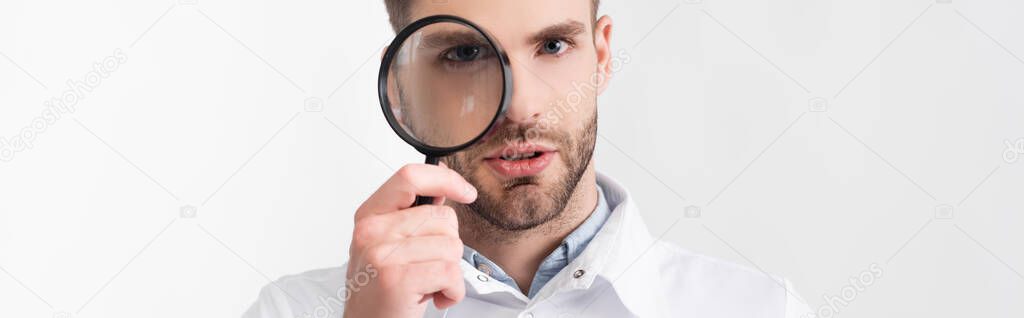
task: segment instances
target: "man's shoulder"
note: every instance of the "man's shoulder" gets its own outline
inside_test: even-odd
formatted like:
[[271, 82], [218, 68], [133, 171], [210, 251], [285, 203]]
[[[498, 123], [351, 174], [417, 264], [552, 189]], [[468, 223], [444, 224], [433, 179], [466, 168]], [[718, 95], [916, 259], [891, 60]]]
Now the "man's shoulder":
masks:
[[748, 266], [691, 251], [666, 241], [656, 240], [651, 250], [658, 256], [653, 258], [651, 264], [659, 274], [659, 279], [655, 282], [674, 292], [676, 301], [684, 299], [684, 303], [699, 298], [703, 303], [694, 307], [711, 307], [756, 309], [765, 312], [784, 312], [783, 317], [798, 317], [793, 314], [807, 312], [805, 303], [793, 290], [791, 283], [783, 277], [770, 274], [753, 264]]
[[692, 300], [696, 297], [714, 302], [731, 303], [743, 303], [748, 308], [753, 305], [760, 304], [768, 308], [784, 310], [787, 299], [788, 282], [784, 278], [767, 273], [756, 267], [742, 265], [706, 255], [696, 253], [668, 241], [658, 240], [650, 247], [656, 256], [651, 264], [660, 277], [657, 282], [674, 291], [682, 298]]
[[657, 240], [652, 248], [658, 250], [660, 255], [658, 264], [659, 268], [678, 275], [682, 275], [691, 277], [696, 276], [709, 278], [722, 279], [729, 281], [740, 281], [746, 283], [764, 284], [770, 286], [778, 286], [772, 281], [781, 281], [780, 277], [775, 276], [751, 266], [747, 266], [689, 250], [667, 241]]

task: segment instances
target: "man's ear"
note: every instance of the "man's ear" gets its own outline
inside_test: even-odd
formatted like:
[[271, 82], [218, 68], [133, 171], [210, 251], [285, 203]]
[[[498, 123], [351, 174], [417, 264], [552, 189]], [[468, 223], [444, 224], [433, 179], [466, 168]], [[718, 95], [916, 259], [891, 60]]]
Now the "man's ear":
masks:
[[612, 19], [606, 15], [596, 21], [594, 31], [594, 43], [597, 56], [598, 68], [597, 70], [600, 81], [596, 91], [598, 95], [602, 94], [613, 74], [611, 39], [613, 27]]

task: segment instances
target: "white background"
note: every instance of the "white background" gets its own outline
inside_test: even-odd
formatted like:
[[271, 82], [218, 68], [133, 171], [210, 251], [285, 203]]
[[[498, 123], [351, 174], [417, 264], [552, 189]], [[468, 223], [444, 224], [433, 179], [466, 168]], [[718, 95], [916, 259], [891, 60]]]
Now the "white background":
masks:
[[[653, 234], [687, 248], [789, 277], [814, 309], [850, 285], [849, 279], [876, 265], [885, 273], [838, 308], [842, 317], [1009, 317], [1024, 310], [1024, 237], [1021, 233], [1024, 163], [1003, 160], [1006, 144], [1024, 137], [1024, 5], [1015, 1], [726, 1], [607, 1], [602, 10], [615, 18], [614, 48], [630, 57], [600, 101], [600, 135], [595, 159], [598, 169], [624, 183], [636, 198]], [[45, 101], [62, 95], [69, 79], [82, 80], [94, 65], [120, 49], [128, 60], [77, 104], [76, 111], [37, 132], [32, 146], [0, 165], [0, 317], [228, 317], [240, 315], [268, 279], [345, 262], [354, 208], [399, 166], [422, 159], [387, 128], [375, 99], [377, 57], [391, 35], [381, 1], [36, 1], [4, 0], [0, 6], [0, 137], [12, 138], [42, 113]], [[305, 110], [310, 97], [325, 101], [322, 112]], [[953, 219], [936, 218], [937, 206], [952, 206]], [[684, 206], [701, 208], [700, 217], [684, 218]], [[827, 106], [827, 112], [810, 111], [812, 104]]]

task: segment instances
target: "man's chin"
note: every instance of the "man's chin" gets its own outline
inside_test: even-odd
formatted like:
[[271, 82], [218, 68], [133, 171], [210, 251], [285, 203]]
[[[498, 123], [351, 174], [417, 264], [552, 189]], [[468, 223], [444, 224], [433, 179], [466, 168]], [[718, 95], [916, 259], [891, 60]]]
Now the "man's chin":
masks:
[[506, 231], [523, 231], [532, 229], [542, 224], [546, 223], [558, 215], [560, 211], [554, 211], [551, 206], [551, 202], [545, 202], [551, 198], [535, 195], [512, 195], [496, 202], [491, 202], [492, 204], [497, 203], [500, 208], [470, 205], [473, 211], [493, 226], [498, 229]]
[[507, 174], [497, 170], [484, 159], [470, 160], [471, 165], [456, 164], [453, 168], [460, 169], [470, 168], [470, 173], [464, 174], [470, 182], [476, 186], [479, 194], [476, 201], [466, 206], [466, 212], [477, 216], [491, 225], [491, 229], [509, 232], [520, 232], [533, 229], [558, 217], [562, 213], [572, 194], [578, 181], [577, 173], [560, 154], [559, 155], [550, 157], [543, 168], [525, 175]]
[[499, 229], [510, 231], [519, 231], [531, 229], [552, 219], [560, 214], [562, 208], [556, 201], [564, 199], [564, 195], [560, 195], [559, 182], [538, 176], [521, 177], [498, 181], [493, 179], [487, 182], [488, 186], [480, 186], [478, 200], [469, 206], [472, 211]]

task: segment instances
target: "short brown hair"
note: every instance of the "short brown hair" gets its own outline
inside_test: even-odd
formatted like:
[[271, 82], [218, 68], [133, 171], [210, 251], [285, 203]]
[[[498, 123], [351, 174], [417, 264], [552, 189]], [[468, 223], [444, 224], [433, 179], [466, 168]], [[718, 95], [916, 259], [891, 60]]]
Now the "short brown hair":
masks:
[[[409, 7], [411, 0], [384, 0], [387, 12], [389, 16], [389, 20], [395, 32], [403, 28], [406, 24], [411, 23], [409, 15]], [[593, 21], [596, 21], [598, 8], [601, 0], [592, 0], [592, 16]]]

